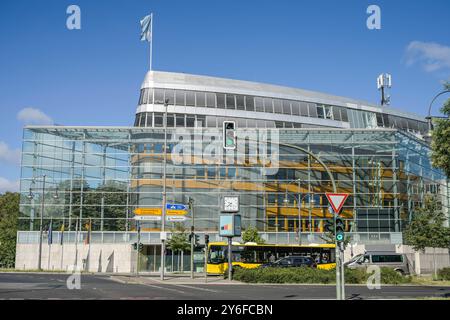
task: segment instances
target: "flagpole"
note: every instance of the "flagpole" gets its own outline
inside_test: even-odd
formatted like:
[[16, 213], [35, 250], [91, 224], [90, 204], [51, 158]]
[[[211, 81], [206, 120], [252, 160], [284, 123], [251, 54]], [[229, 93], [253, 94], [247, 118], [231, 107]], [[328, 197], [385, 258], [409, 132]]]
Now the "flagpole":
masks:
[[153, 13], [151, 13], [150, 17], [151, 21], [151, 25], [150, 27], [151, 31], [150, 35], [151, 33], [150, 46], [150, 63], [149, 68], [150, 66], [149, 70], [152, 71], [152, 52], [153, 36]]
[[48, 243], [49, 247], [48, 252], [48, 266], [47, 270], [50, 270], [50, 259], [52, 243], [53, 242], [52, 235], [53, 232], [52, 227], [52, 217], [50, 220], [50, 225], [48, 233]]
[[64, 246], [64, 239], [63, 237], [65, 225], [65, 219], [63, 216], [63, 225], [61, 229], [60, 238], [61, 250], [61, 254], [60, 269], [63, 270], [63, 264]]

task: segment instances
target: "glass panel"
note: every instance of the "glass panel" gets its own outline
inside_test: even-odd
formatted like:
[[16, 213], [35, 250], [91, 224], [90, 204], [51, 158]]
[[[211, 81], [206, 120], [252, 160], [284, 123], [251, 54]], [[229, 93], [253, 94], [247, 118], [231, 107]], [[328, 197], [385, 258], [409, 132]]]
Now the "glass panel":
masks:
[[273, 113], [273, 102], [271, 98], [264, 98], [264, 111], [267, 113]]
[[341, 108], [341, 120], [345, 122], [346, 122], [350, 121], [348, 120], [348, 116], [347, 109], [345, 108]]
[[146, 104], [148, 103], [148, 89], [146, 88], [144, 89], [143, 102], [141, 103]]
[[300, 115], [306, 117], [308, 117], [308, 106], [306, 102], [300, 102]]
[[176, 114], [176, 127], [185, 127], [185, 115], [183, 114]]
[[196, 121], [196, 126], [199, 127], [205, 127], [206, 125], [206, 117], [202, 115], [197, 115], [196, 118], [197, 118]]
[[154, 126], [157, 127], [162, 127], [163, 125], [163, 115], [160, 113], [155, 113], [154, 118]]
[[291, 113], [291, 105], [289, 100], [283, 100], [282, 104], [283, 114], [287, 114], [290, 115]]
[[195, 116], [189, 115], [187, 115], [186, 118], [186, 127], [194, 127], [195, 120]]
[[226, 96], [226, 101], [227, 109], [236, 109], [235, 96], [236, 95], [228, 94]]
[[339, 121], [341, 121], [341, 116], [340, 112], [341, 108], [339, 107], [333, 106], [333, 116], [334, 120]]
[[217, 101], [217, 108], [220, 108], [224, 109], [225, 107], [225, 94], [221, 93], [216, 93]]
[[165, 92], [165, 99], [164, 101], [168, 100], [168, 105], [174, 105], [175, 101], [175, 95], [174, 97], [175, 93], [174, 90], [166, 89]]
[[264, 107], [263, 98], [259, 97], [255, 97], [255, 111], [262, 112], [264, 112]]
[[185, 106], [185, 92], [180, 90], [176, 90], [175, 93], [175, 104], [178, 106]]
[[206, 93], [206, 103], [207, 107], [211, 108], [215, 108], [216, 106], [216, 97], [215, 93]]
[[254, 103], [254, 97], [250, 96], [246, 96], [245, 98], [246, 102], [246, 110], [249, 111], [254, 111], [255, 108]]
[[207, 123], [207, 127], [210, 127], [215, 128], [216, 126], [216, 117], [212, 116], [207, 116], [206, 119]]
[[277, 99], [275, 99], [273, 100], [274, 108], [274, 112], [277, 113], [282, 114], [283, 112], [282, 101]]
[[151, 113], [146, 113], [146, 127], [152, 127], [153, 123], [152, 125], [152, 118], [153, 114]]
[[317, 117], [319, 118], [323, 118], [325, 117], [324, 113], [324, 109], [322, 105], [317, 105]]
[[196, 106], [199, 107], [205, 107], [206, 105], [206, 96], [204, 92], [196, 92]]
[[312, 103], [308, 103], [309, 115], [310, 117], [314, 117], [316, 118], [318, 117], [317, 113], [317, 109], [316, 104]]
[[237, 95], [236, 97], [237, 109], [240, 110], [245, 110], [245, 97], [241, 95]]
[[324, 106], [324, 115], [326, 119], [333, 119], [332, 107], [330, 106]]
[[170, 127], [174, 127], [174, 114], [167, 114], [167, 126]]
[[186, 106], [195, 106], [195, 93], [192, 91], [186, 91]]
[[300, 114], [300, 103], [297, 101], [291, 101], [292, 115], [296, 115], [299, 116]]
[[154, 89], [154, 104], [164, 104], [164, 90], [160, 89]]

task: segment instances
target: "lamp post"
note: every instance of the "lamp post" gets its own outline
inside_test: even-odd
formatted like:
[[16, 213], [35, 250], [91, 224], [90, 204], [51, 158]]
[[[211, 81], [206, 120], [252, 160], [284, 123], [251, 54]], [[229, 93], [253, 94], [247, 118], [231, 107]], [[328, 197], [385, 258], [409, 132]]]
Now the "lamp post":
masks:
[[161, 233], [164, 234], [161, 238], [161, 266], [160, 279], [164, 281], [165, 258], [166, 254], [165, 250], [165, 231], [166, 209], [166, 175], [167, 153], [167, 111], [168, 107], [169, 99], [165, 99], [164, 104], [165, 110], [164, 117], [163, 122], [164, 120], [164, 144], [163, 167], [163, 182], [162, 205], [162, 214], [161, 229]]
[[[309, 196], [309, 206], [311, 209], [311, 204], [314, 203], [314, 199], [311, 199], [311, 198], [310, 194], [303, 194], [302, 196], [293, 194], [297, 201], [298, 209], [298, 230], [299, 244], [300, 246], [302, 242], [301, 239], [301, 204], [303, 200], [306, 196]], [[286, 205], [289, 204], [289, 200], [287, 194], [287, 189], [286, 187], [285, 193], [285, 197], [283, 201]], [[300, 185], [300, 180], [295, 180], [298, 181]]]
[[194, 217], [195, 219], [195, 213], [193, 203], [194, 205], [194, 199], [190, 197], [189, 196], [188, 205], [189, 203], [189, 208], [191, 211], [191, 248], [190, 263], [191, 275], [191, 279], [194, 279], [194, 251], [195, 235], [194, 230], [195, 226], [194, 221], [195, 223]]

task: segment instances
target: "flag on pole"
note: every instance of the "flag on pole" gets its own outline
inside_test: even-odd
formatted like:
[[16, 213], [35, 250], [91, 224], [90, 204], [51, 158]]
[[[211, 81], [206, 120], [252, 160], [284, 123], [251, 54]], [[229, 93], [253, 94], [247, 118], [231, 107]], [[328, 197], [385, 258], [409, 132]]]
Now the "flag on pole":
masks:
[[61, 231], [60, 240], [60, 245], [63, 245], [64, 229], [65, 231], [64, 221], [63, 223], [60, 230]]
[[91, 232], [92, 226], [92, 222], [90, 217], [89, 221], [90, 222], [85, 225], [85, 226], [88, 232], [87, 235], [85, 242], [85, 244], [90, 244]]
[[48, 234], [48, 244], [51, 245], [52, 243], [52, 220], [51, 220], [49, 225]]
[[141, 27], [141, 41], [146, 41], [150, 42], [152, 37], [152, 26], [151, 28], [152, 22], [152, 14], [146, 16], [140, 21]]

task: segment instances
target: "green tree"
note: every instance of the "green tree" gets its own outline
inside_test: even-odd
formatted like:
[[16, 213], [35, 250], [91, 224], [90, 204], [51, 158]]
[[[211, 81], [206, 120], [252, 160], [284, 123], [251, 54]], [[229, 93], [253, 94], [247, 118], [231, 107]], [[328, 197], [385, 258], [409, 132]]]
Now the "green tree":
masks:
[[167, 242], [167, 247], [171, 250], [175, 252], [188, 251], [190, 251], [190, 243], [188, 239], [188, 234], [183, 224], [181, 223], [175, 223], [175, 227], [172, 231], [172, 233], [171, 237]]
[[[441, 169], [446, 173], [447, 177], [450, 177], [450, 121], [447, 117], [447, 119], [436, 119], [435, 122], [434, 128], [432, 132], [432, 141], [431, 143], [432, 153], [431, 157], [433, 166]], [[450, 99], [447, 99], [442, 108], [441, 107], [441, 112], [448, 117], [450, 117]], [[450, 90], [450, 84], [448, 81], [444, 86], [444, 90]]]
[[436, 267], [436, 261], [435, 248], [449, 248], [450, 236], [449, 228], [444, 226], [446, 218], [441, 206], [437, 201], [435, 196], [427, 195], [424, 200], [423, 207], [417, 209], [414, 213], [412, 221], [409, 223], [404, 232], [404, 236], [406, 244], [411, 245], [415, 251], [424, 251], [426, 247], [434, 248], [433, 253], [433, 263], [435, 277], [437, 272]]
[[243, 239], [244, 243], [249, 242], [254, 242], [258, 244], [264, 244], [265, 242], [265, 240], [261, 238], [256, 227], [252, 226], [250, 226], [243, 232], [242, 237], [242, 241]]
[[0, 196], [0, 267], [7, 268], [13, 268], [15, 264], [16, 242], [19, 208], [19, 201], [20, 197], [18, 193], [8, 192]]

